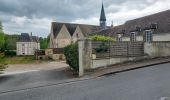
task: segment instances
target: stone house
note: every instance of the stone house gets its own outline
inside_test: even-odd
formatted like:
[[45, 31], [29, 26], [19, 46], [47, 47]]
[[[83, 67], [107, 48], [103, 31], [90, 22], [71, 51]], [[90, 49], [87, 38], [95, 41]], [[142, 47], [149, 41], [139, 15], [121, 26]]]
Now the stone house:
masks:
[[79, 39], [86, 37], [92, 33], [101, 29], [101, 27], [100, 26], [90, 25], [80, 24], [76, 24], [64, 23], [52, 22], [52, 25], [50, 37], [49, 48], [62, 48], [66, 46], [72, 42], [76, 42], [78, 38]]
[[16, 43], [17, 49], [17, 53], [18, 57], [20, 55], [34, 55], [35, 54], [35, 50], [39, 50], [40, 49], [40, 45], [38, 37], [34, 36], [32, 36], [32, 32], [29, 36], [29, 33], [21, 33], [19, 41]]
[[79, 39], [87, 37], [93, 33], [97, 31], [106, 29], [108, 28], [106, 24], [106, 18], [103, 3], [102, 5], [101, 12], [99, 20], [100, 25], [99, 26], [95, 25], [78, 24], [68, 23], [52, 22], [51, 25], [50, 40], [49, 44], [49, 48], [62, 48], [66, 46], [72, 42], [76, 42]]
[[168, 10], [166, 11], [160, 12], [155, 14], [139, 18], [125, 22], [125, 24], [117, 26], [104, 30], [99, 31], [97, 32], [92, 33], [94, 34], [101, 35], [114, 37], [117, 38], [118, 41], [143, 41], [147, 42], [156, 41], [170, 41], [170, 10]]

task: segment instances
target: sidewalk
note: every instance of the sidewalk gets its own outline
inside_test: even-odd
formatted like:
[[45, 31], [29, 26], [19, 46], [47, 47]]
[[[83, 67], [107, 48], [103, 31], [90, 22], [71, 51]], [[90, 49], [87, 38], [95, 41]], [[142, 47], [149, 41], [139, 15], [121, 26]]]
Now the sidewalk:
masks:
[[169, 63], [170, 61], [170, 57], [166, 57], [164, 58], [160, 58], [148, 59], [141, 61], [134, 62], [130, 62], [122, 64], [118, 64], [113, 66], [102, 68], [97, 69], [92, 72], [87, 72], [85, 76], [86, 77], [91, 77], [95, 78], [101, 76], [109, 74], [117, 73], [126, 71], [131, 70], [142, 68], [151, 66], [165, 63]]

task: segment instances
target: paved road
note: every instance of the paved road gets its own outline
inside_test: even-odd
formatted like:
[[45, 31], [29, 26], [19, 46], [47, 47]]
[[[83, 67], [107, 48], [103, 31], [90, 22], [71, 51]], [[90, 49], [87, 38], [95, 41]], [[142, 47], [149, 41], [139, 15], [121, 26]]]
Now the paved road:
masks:
[[34, 87], [47, 85], [50, 84], [56, 84], [58, 81], [58, 83], [63, 80], [70, 79], [74, 78], [74, 77], [67, 73], [66, 69], [64, 67], [63, 69], [59, 69], [47, 70], [31, 72], [24, 73], [18, 74], [13, 74], [0, 76], [0, 93], [8, 91], [22, 89], [26, 88], [30, 88]]
[[[162, 64], [164, 65], [159, 65], [141, 69], [120, 73], [119, 74], [106, 76], [95, 79], [80, 81], [68, 83], [57, 85], [46, 86], [32, 89], [28, 89], [17, 91], [10, 92], [6, 93], [0, 93], [0, 100], [170, 100], [166, 97], [170, 97], [170, 64]], [[3, 88], [1, 84], [0, 88]]]

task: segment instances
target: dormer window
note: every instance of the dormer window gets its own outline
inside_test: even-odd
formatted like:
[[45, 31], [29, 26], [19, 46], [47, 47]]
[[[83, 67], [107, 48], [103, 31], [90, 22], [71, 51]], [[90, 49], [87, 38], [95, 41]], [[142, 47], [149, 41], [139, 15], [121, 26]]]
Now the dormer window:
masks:
[[144, 39], [145, 37], [145, 42], [152, 42], [152, 30], [145, 30], [145, 36]]
[[131, 32], [130, 35], [130, 39], [132, 42], [136, 41], [136, 32]]

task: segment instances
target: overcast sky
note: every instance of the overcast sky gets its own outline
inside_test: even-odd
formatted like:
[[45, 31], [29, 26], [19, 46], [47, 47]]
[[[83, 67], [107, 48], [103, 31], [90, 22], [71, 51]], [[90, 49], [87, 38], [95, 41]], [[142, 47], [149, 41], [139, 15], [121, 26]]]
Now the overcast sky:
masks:
[[[99, 23], [99, 19], [101, 8], [102, 0], [0, 0], [0, 19], [2, 22], [4, 27], [3, 27], [5, 32], [9, 34], [17, 33], [28, 32], [28, 33], [33, 32], [34, 35], [43, 36], [43, 37], [48, 35], [50, 31], [50, 23], [54, 20], [58, 22], [68, 22], [85, 24], [89, 24], [98, 25]], [[126, 21], [132, 19], [148, 15], [166, 10], [170, 9], [170, 0], [104, 0], [104, 3], [107, 20], [107, 25], [111, 26], [111, 21], [113, 21], [114, 25], [117, 25], [122, 24]]]

